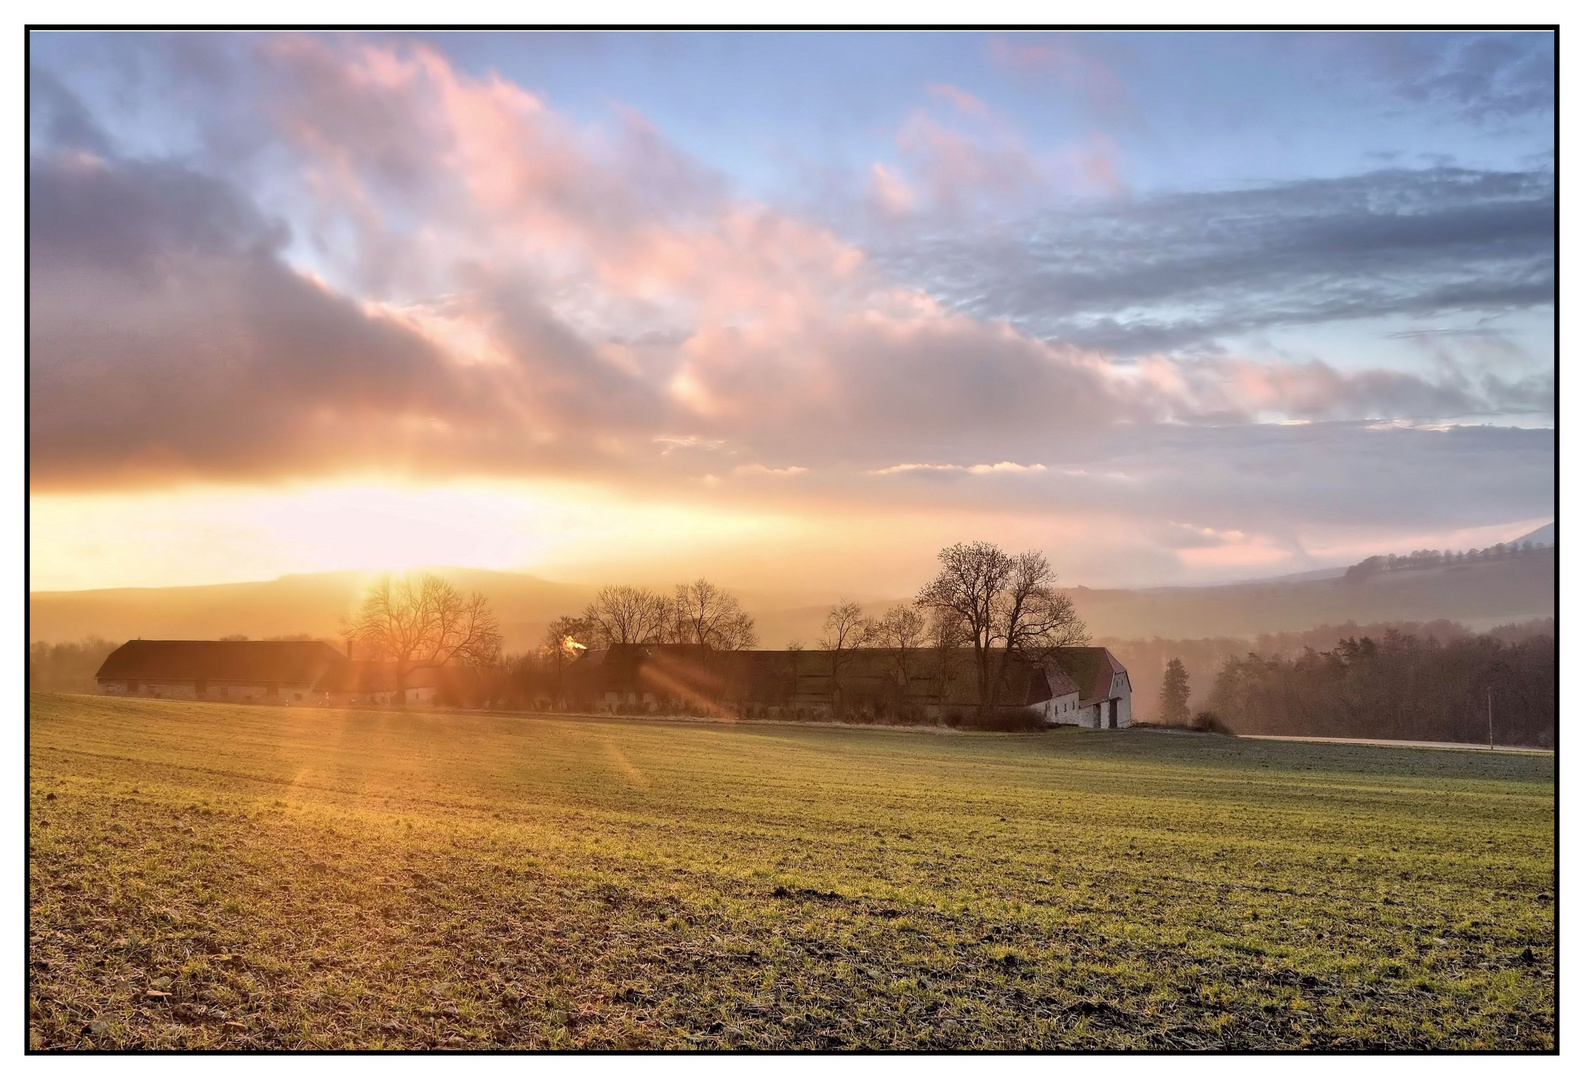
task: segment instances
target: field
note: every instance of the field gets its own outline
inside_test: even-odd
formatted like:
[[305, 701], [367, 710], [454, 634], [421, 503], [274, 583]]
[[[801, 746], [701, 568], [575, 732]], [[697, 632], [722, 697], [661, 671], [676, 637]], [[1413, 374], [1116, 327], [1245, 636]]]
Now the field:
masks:
[[30, 1044], [35, 1048], [625, 1047], [1286, 1048], [1551, 1048], [1555, 1046], [1554, 758], [1547, 756], [1288, 743], [1135, 731], [970, 735], [834, 728], [291, 709], [41, 695], [30, 700]]

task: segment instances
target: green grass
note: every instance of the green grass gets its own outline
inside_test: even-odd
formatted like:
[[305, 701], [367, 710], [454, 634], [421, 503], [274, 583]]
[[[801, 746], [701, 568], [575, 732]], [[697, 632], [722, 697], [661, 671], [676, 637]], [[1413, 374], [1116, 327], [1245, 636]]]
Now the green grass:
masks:
[[1264, 1048], [1329, 1047], [1550, 1048], [1555, 1046], [1553, 757], [1270, 742], [1144, 732], [961, 735], [855, 729], [293, 709], [38, 695], [30, 701], [30, 1042], [35, 1047], [1015, 1047]]

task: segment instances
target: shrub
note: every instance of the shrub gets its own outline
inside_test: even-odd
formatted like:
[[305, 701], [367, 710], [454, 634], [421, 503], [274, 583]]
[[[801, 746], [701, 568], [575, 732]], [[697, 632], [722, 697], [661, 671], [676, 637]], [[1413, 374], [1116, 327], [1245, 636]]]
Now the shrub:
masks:
[[1221, 720], [1216, 713], [1208, 711], [1201, 711], [1193, 717], [1188, 726], [1192, 731], [1229, 735], [1233, 733]]

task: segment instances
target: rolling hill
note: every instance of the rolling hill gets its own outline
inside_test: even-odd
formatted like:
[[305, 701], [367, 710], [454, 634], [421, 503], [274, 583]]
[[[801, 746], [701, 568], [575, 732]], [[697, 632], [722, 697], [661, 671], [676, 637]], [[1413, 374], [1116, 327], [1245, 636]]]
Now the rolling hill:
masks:
[[[1096, 638], [1149, 638], [1246, 637], [1348, 622], [1454, 620], [1477, 630], [1555, 613], [1556, 577], [1554, 553], [1544, 556], [1375, 575], [1356, 583], [1334, 577], [1199, 587], [1070, 590], [1076, 605]], [[351, 609], [368, 576], [350, 572], [286, 576], [275, 581], [173, 588], [30, 593], [30, 640], [57, 642], [98, 636], [113, 640], [180, 637], [207, 638], [239, 633], [258, 638], [302, 633], [337, 641], [341, 617]], [[523, 573], [443, 568], [442, 573], [462, 590], [487, 594], [501, 620], [509, 652], [535, 646], [551, 618], [583, 608], [594, 586], [554, 582]], [[757, 618], [762, 646], [777, 649], [793, 638], [812, 645], [819, 635], [824, 609], [771, 593], [744, 591], [741, 598]], [[875, 614], [900, 599], [869, 604]]]

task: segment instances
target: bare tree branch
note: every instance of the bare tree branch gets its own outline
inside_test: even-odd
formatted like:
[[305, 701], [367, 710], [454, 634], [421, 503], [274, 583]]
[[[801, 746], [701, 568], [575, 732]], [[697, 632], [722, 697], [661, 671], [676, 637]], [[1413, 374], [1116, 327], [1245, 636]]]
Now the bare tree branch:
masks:
[[654, 643], [664, 639], [671, 625], [672, 607], [665, 597], [651, 590], [629, 586], [607, 586], [601, 588], [585, 610], [584, 618], [591, 625], [592, 647], [604, 647]]
[[1056, 576], [1042, 552], [1028, 551], [1014, 557], [988, 542], [954, 544], [940, 553], [941, 570], [918, 594], [917, 604], [933, 612], [939, 633], [950, 633], [952, 624], [972, 648], [981, 710], [994, 709], [999, 701], [1010, 660], [1019, 659], [1042, 665], [1057, 648], [1086, 643], [1089, 637], [1068, 596], [1055, 588]]
[[874, 639], [875, 624], [863, 614], [862, 606], [854, 601], [842, 599], [828, 610], [824, 623], [824, 633], [818, 642], [819, 648], [829, 653], [831, 676], [833, 709], [840, 715], [842, 708], [842, 675], [853, 658], [854, 651], [867, 645]]
[[678, 584], [673, 602], [676, 627], [675, 637], [679, 642], [702, 645], [718, 650], [727, 651], [753, 648], [758, 642], [753, 617], [747, 613], [734, 595], [702, 578], [690, 584]]

